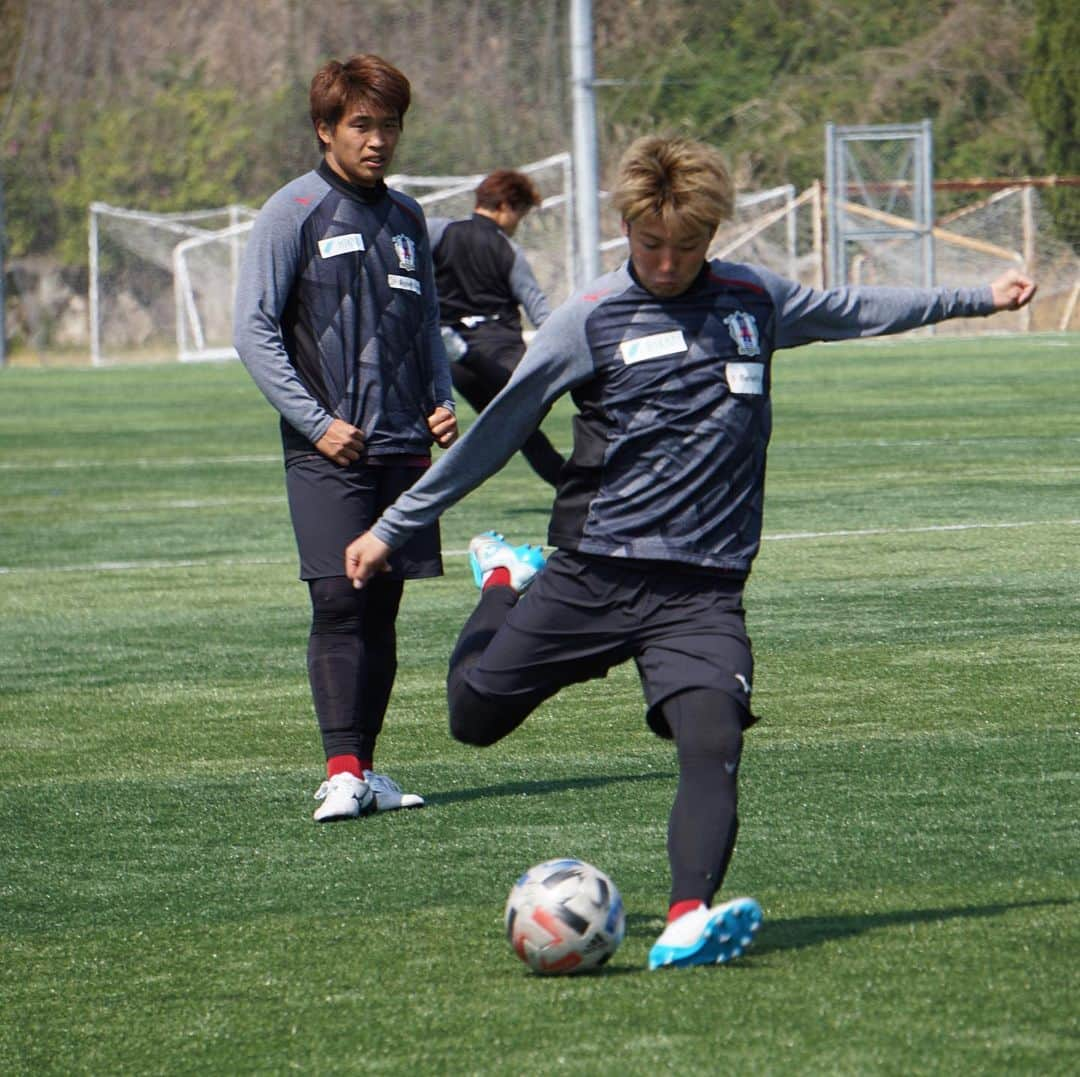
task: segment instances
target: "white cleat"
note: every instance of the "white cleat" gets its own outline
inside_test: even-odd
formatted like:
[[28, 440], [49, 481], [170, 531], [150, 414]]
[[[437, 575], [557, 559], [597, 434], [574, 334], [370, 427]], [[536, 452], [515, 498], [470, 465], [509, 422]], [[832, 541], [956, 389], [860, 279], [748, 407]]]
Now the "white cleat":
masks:
[[313, 814], [314, 820], [320, 822], [356, 818], [375, 809], [375, 793], [368, 782], [348, 773], [339, 773], [323, 782], [313, 797], [323, 802]]

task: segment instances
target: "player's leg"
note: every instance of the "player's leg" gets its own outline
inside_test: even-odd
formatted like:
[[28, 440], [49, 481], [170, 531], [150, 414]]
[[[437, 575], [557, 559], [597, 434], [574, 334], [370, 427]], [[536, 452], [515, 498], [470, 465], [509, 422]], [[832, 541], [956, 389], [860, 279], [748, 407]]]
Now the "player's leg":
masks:
[[668, 852], [672, 883], [668, 926], [649, 952], [649, 968], [721, 963], [743, 954], [761, 923], [761, 910], [752, 898], [737, 898], [717, 906], [709, 907], [725, 876], [738, 832], [737, 783], [744, 729], [753, 719], [740, 701], [722, 691], [692, 690], [675, 696], [664, 704], [664, 714], [675, 739], [679, 768], [679, 783], [669, 820]]
[[[507, 383], [526, 349], [519, 335], [498, 327], [477, 330], [470, 340], [469, 350], [464, 361], [452, 364], [452, 375], [455, 386], [475, 409], [479, 413]], [[523, 443], [521, 452], [536, 474], [552, 486], [557, 485], [564, 459], [540, 430], [535, 430]]]
[[363, 636], [364, 613], [368, 600], [363, 591], [356, 591], [345, 576], [332, 576], [308, 581], [313, 613], [308, 643], [307, 662], [310, 688], [325, 755], [327, 779], [315, 794], [322, 803], [315, 813], [316, 822], [356, 817], [373, 806], [373, 794], [363, 777], [364, 766], [370, 767], [374, 738], [363, 744], [358, 714], [362, 712], [367, 666]]
[[[537, 428], [523, 443], [520, 451], [534, 472], [549, 485], [557, 486], [565, 460], [543, 432]], [[520, 337], [514, 333], [514, 337], [500, 342], [500, 346], [494, 354], [494, 359], [508, 380], [524, 355], [526, 346]]]
[[356, 709], [361, 760], [374, 761], [376, 741], [382, 730], [397, 672], [397, 645], [396, 622], [404, 587], [404, 581], [390, 578], [376, 577], [363, 590], [369, 593], [363, 609], [360, 633], [363, 646], [363, 662], [361, 695], [362, 705]]
[[[386, 780], [381, 794], [370, 778], [376, 740], [383, 724], [396, 667], [394, 626], [404, 577], [439, 574], [438, 537], [434, 536], [434, 552], [417, 572], [415, 559], [398, 560], [371, 590], [356, 591], [343, 573], [344, 545], [368, 526], [396, 487], [405, 488], [422, 470], [364, 467], [341, 468], [315, 455], [288, 462], [287, 481], [290, 508], [301, 561], [301, 576], [308, 582], [313, 610], [308, 646], [308, 672], [314, 706], [325, 753], [327, 779], [315, 795], [323, 802], [315, 814], [316, 820], [352, 818], [367, 811], [419, 805], [423, 799], [410, 795], [407, 804], [395, 784]], [[390, 491], [383, 490], [388, 474], [398, 469], [403, 472]]]
[[480, 369], [465, 360], [450, 363], [451, 378], [455, 391], [471, 405], [478, 415], [491, 401], [499, 388], [492, 387], [482, 375]]
[[665, 703], [663, 709], [675, 741], [680, 777], [669, 821], [667, 846], [671, 871], [671, 908], [676, 909], [685, 902], [710, 904], [726, 873], [738, 829], [737, 800], [737, 774], [742, 748], [742, 730], [749, 717], [743, 705], [724, 692], [695, 690], [679, 694]]
[[542, 699], [531, 693], [512, 699], [494, 698], [474, 688], [469, 682], [470, 675], [489, 647], [523, 592], [531, 586], [545, 561], [538, 546], [513, 546], [496, 532], [486, 532], [470, 541], [470, 565], [475, 583], [481, 590], [480, 600], [463, 627], [451, 656], [447, 680], [447, 690], [451, 732], [455, 739], [477, 746], [490, 746], [516, 728]]
[[518, 594], [509, 584], [498, 584], [485, 587], [478, 604], [466, 622], [451, 655], [447, 680], [448, 707], [451, 733], [459, 741], [480, 747], [490, 746], [515, 729], [537, 705], [529, 698], [512, 701], [483, 695], [470, 685], [468, 677], [505, 621], [508, 614], [517, 602]]
[[[365, 629], [376, 617], [368, 611], [372, 603], [368, 587], [358, 591], [344, 575], [308, 581], [313, 611], [308, 644], [307, 666], [316, 714], [331, 778], [339, 769], [349, 770], [360, 778], [363, 766], [370, 767], [393, 681], [394, 670], [372, 670]], [[376, 606], [385, 606], [387, 596], [395, 591], [400, 599], [401, 581], [381, 582], [384, 602], [374, 601]], [[385, 648], [380, 648], [379, 659], [386, 661]]]
[[669, 820], [668, 850], [672, 882], [667, 926], [650, 953], [650, 968], [723, 962], [740, 955], [749, 944], [762, 917], [757, 903], [747, 897], [711, 906], [726, 873], [738, 829], [737, 780], [744, 731], [756, 720], [750, 709], [754, 662], [742, 604], [743, 580], [716, 575], [653, 572], [636, 610], [642, 644], [635, 656], [649, 705], [648, 722], [656, 734], [675, 740], [680, 778]]
[[[628, 658], [631, 650], [621, 639], [614, 622], [605, 619], [611, 608], [611, 581], [590, 577], [590, 567], [578, 556], [557, 550], [540, 573], [531, 574], [529, 562], [537, 547], [511, 547], [490, 534], [473, 539], [474, 578], [482, 587], [481, 601], [466, 623], [453, 652], [448, 679], [448, 700], [452, 735], [464, 742], [481, 746], [492, 744], [512, 731], [540, 704], [564, 686], [604, 675], [611, 666]], [[523, 583], [531, 588], [525, 601], [517, 601]]]

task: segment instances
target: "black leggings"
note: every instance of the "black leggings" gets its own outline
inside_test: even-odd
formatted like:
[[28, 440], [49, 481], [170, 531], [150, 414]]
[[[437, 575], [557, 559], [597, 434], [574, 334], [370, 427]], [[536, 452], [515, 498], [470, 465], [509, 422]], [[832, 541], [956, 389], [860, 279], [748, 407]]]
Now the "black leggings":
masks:
[[[667, 848], [671, 875], [671, 903], [695, 898], [709, 903], [722, 884], [732, 855], [738, 827], [737, 804], [737, 778], [744, 731], [753, 721], [749, 711], [736, 697], [718, 689], [690, 689], [665, 700], [662, 710], [675, 740], [680, 777], [668, 824]], [[451, 658], [447, 684], [451, 734], [458, 740], [476, 746], [490, 746], [517, 728], [538, 705], [557, 691], [556, 685], [549, 691], [509, 698], [488, 697], [474, 690], [466, 680], [469, 668], [477, 662], [518, 598], [509, 587], [489, 587], [462, 631]]]
[[309, 580], [313, 612], [307, 659], [311, 690], [326, 757], [345, 754], [357, 755], [361, 760], [372, 760], [396, 675], [396, 618], [403, 591], [403, 581], [375, 578], [359, 591], [344, 576]]
[[[499, 347], [478, 333], [474, 338], [470, 334], [469, 349], [463, 362], [451, 362], [450, 367], [454, 388], [473, 408], [479, 415], [505, 385], [524, 353], [524, 346], [519, 337], [515, 341], [505, 342]], [[552, 486], [557, 485], [564, 459], [542, 432], [535, 430], [521, 447], [522, 454], [537, 475]]]

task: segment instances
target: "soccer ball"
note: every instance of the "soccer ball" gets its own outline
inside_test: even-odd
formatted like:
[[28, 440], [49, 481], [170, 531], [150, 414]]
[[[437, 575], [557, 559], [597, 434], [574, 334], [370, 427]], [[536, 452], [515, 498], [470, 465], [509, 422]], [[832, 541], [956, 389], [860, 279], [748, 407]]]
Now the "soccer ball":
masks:
[[505, 925], [509, 941], [517, 955], [536, 972], [547, 975], [576, 973], [596, 968], [606, 962], [619, 946], [625, 931], [625, 918], [621, 896], [609, 877], [594, 866], [577, 859], [554, 859], [532, 867], [517, 880], [510, 892], [505, 911]]

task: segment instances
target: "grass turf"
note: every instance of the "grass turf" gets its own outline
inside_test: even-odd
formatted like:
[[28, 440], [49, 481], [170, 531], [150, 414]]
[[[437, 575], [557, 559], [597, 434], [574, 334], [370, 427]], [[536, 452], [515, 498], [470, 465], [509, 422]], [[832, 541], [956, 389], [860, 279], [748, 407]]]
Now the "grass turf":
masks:
[[[667, 889], [664, 830], [675, 776], [673, 752], [644, 729], [640, 692], [630, 668], [563, 693], [503, 744], [477, 753], [447, 737], [442, 689], [446, 655], [474, 597], [460, 552], [473, 531], [494, 525], [518, 541], [542, 539], [550, 496], [519, 459], [443, 519], [448, 577], [409, 586], [400, 620], [401, 668], [379, 764], [430, 799], [428, 809], [321, 828], [310, 821], [320, 756], [304, 675], [306, 596], [296, 577], [273, 416], [237, 364], [96, 371], [8, 369], [0, 378], [0, 1069], [6, 1073], [424, 1073], [1071, 1074], [1077, 1068], [1077, 735], [1080, 633], [1076, 585], [1080, 490], [1080, 378], [1075, 337], [818, 347], [778, 356], [765, 544], [747, 595], [761, 723], [749, 734], [743, 772], [740, 840], [725, 894], [753, 893], [767, 921], [750, 955], [726, 967], [646, 973], [645, 954], [661, 927]], [[628, 939], [603, 973], [579, 978], [538, 979], [513, 957], [501, 932], [502, 901], [520, 869], [553, 855], [580, 855], [612, 874], [628, 904]], [[560, 403], [546, 424], [557, 445], [569, 446], [569, 407]]]

